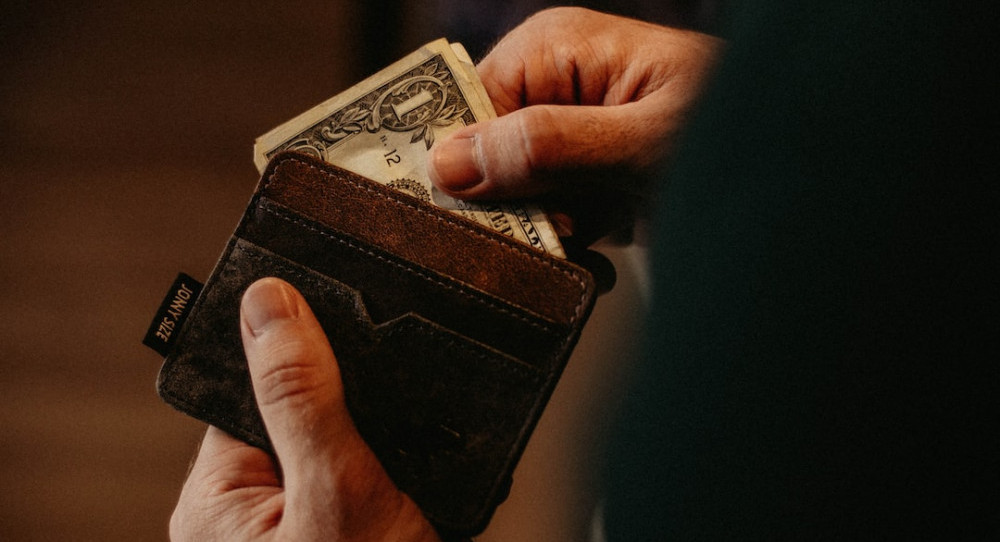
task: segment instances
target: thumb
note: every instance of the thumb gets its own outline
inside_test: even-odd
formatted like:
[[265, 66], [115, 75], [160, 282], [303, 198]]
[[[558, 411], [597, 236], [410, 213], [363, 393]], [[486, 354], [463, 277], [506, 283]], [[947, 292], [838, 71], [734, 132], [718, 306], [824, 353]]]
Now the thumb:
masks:
[[241, 307], [241, 327], [246, 355], [259, 408], [282, 469], [285, 501], [280, 527], [287, 531], [278, 539], [337, 540], [350, 538], [434, 541], [438, 537], [412, 500], [397, 489], [354, 427], [346, 406], [338, 367], [327, 338], [304, 298], [290, 284], [275, 278], [268, 278], [255, 282], [244, 294]]
[[634, 102], [615, 106], [543, 105], [531, 106], [494, 119], [471, 125], [438, 142], [433, 149], [428, 164], [428, 174], [437, 187], [449, 195], [461, 199], [504, 199], [536, 196], [555, 189], [572, 190], [587, 189], [580, 183], [628, 177], [645, 172], [660, 160], [665, 152], [664, 140], [673, 132], [670, 119], [661, 114], [649, 114], [649, 104]]
[[275, 452], [281, 462], [286, 488], [292, 489], [302, 481], [329, 471], [331, 458], [342, 452], [341, 448], [358, 438], [343, 400], [343, 392], [338, 368], [328, 340], [304, 299], [291, 285], [277, 278], [265, 278], [251, 285], [243, 296], [241, 308], [241, 332], [256, 399]]

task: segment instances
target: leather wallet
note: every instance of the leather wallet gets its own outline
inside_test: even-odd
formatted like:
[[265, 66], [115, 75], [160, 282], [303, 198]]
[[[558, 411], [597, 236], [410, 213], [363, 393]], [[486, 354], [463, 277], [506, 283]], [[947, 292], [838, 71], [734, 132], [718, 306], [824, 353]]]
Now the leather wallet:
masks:
[[356, 426], [397, 486], [409, 495], [441, 533], [469, 535], [481, 532], [508, 491], [514, 468], [597, 298], [592, 275], [581, 267], [543, 253], [465, 219], [370, 180], [304, 155], [286, 152], [271, 160], [235, 232], [179, 332], [158, 376], [158, 392], [166, 402], [253, 445], [271, 450], [254, 397], [238, 330], [241, 293], [255, 280], [269, 276], [281, 277], [300, 290], [328, 335], [339, 363], [348, 407]]

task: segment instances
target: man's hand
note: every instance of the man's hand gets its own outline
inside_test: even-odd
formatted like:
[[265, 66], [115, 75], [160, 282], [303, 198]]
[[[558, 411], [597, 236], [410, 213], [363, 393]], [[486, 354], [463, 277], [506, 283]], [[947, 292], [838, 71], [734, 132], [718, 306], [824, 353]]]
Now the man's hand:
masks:
[[396, 488], [355, 429], [345, 405], [339, 371], [327, 339], [303, 297], [287, 283], [274, 278], [258, 281], [244, 294], [241, 311], [242, 336], [257, 401], [280, 465], [264, 451], [240, 442], [214, 427], [209, 428], [169, 525], [172, 541], [250, 540], [341, 541], [435, 541], [439, 538], [413, 502]]
[[500, 118], [468, 126], [434, 145], [428, 167], [430, 176], [440, 190], [460, 199], [492, 199], [535, 197], [547, 192], [616, 191], [639, 196], [643, 191], [637, 180], [646, 176], [664, 159], [702, 87], [722, 44], [713, 37], [577, 8], [557, 8], [537, 13], [502, 39], [477, 68]]

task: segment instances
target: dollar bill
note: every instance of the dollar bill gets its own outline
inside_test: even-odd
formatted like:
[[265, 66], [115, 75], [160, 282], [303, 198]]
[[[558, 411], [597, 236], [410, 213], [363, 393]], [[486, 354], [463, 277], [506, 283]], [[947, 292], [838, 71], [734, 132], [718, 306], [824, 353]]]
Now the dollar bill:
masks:
[[429, 153], [435, 142], [464, 126], [495, 117], [496, 113], [468, 55], [460, 44], [450, 44], [443, 38], [423, 47], [347, 90], [259, 137], [254, 146], [254, 163], [261, 172], [272, 156], [286, 149], [307, 153], [470, 219], [536, 248], [560, 257], [565, 255], [553, 228], [541, 208], [529, 203], [485, 203], [457, 200], [436, 189], [427, 175], [426, 166]]

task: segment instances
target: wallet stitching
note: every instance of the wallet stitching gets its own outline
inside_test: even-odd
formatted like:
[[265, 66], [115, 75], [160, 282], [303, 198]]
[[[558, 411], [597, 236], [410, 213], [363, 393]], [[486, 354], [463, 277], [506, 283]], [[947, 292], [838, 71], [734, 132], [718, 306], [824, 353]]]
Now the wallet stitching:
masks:
[[[343, 180], [355, 187], [382, 198], [404, 205], [419, 213], [437, 220], [447, 222], [489, 242], [518, 255], [529, 258], [556, 271], [577, 282], [583, 291], [574, 310], [574, 314], [570, 321], [571, 325], [583, 315], [583, 308], [586, 302], [586, 282], [574, 271], [557, 267], [554, 263], [529, 252], [530, 247], [522, 247], [503, 243], [472, 228], [456, 218], [432, 213], [408, 201], [381, 193], [361, 184], [346, 176]], [[330, 176], [328, 172], [322, 171], [314, 165], [292, 157], [287, 157], [287, 161], [295, 162], [326, 176]], [[280, 164], [272, 170], [272, 174], [265, 180], [263, 188], [270, 184], [281, 165]]]
[[283, 211], [274, 208], [266, 204], [260, 204], [259, 208], [285, 221], [301, 226], [341, 244], [398, 268], [426, 281], [430, 282], [492, 309], [521, 321], [530, 326], [541, 330], [547, 333], [554, 333], [552, 328], [491, 302], [461, 288], [434, 278], [404, 263], [391, 260], [364, 247], [324, 230], [320, 229], [300, 218], [288, 215]]

